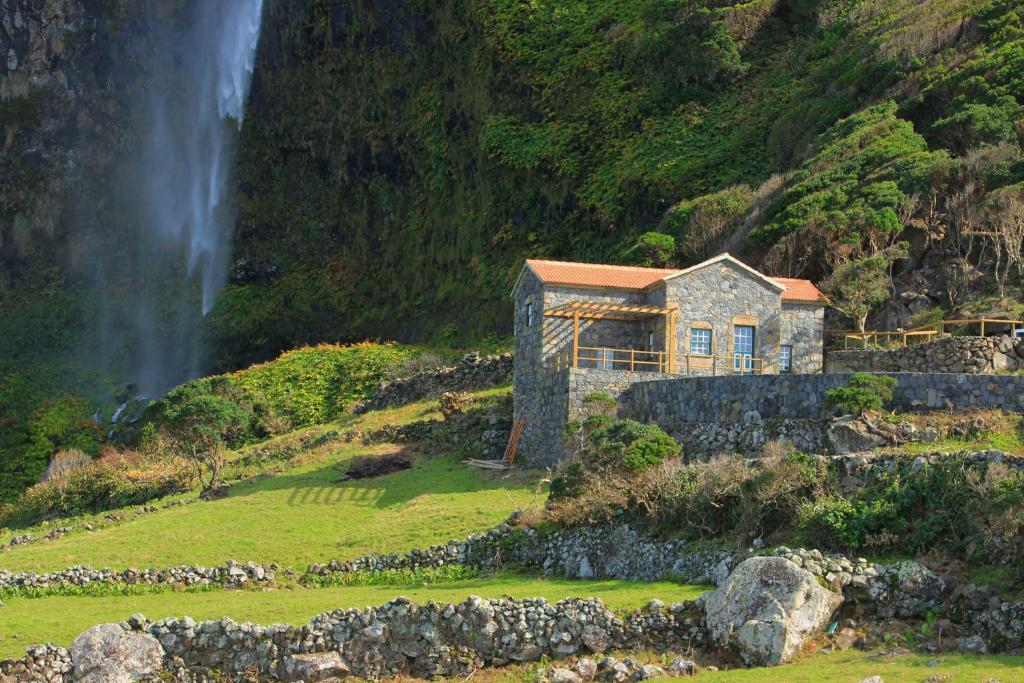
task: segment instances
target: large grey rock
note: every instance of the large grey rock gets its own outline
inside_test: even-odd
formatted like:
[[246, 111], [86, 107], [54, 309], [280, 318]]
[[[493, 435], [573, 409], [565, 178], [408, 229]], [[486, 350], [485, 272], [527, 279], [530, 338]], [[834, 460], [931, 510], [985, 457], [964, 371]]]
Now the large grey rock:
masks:
[[845, 454], [865, 451], [887, 445], [887, 440], [879, 435], [872, 433], [861, 419], [853, 416], [845, 416], [834, 419], [830, 424], [827, 431], [827, 438], [830, 449], [835, 454]]
[[126, 630], [118, 624], [100, 624], [82, 633], [71, 645], [70, 652], [74, 670], [74, 682], [79, 683], [131, 683], [162, 670], [164, 652], [159, 642], [151, 635]]
[[341, 681], [349, 675], [349, 669], [337, 651], [318, 653], [289, 655], [285, 660], [285, 670], [288, 681], [301, 681], [305, 683], [335, 683]]
[[719, 647], [735, 649], [748, 665], [772, 665], [786, 662], [800, 649], [806, 638], [821, 631], [842, 601], [842, 596], [823, 587], [814, 575], [781, 557], [754, 557], [741, 562], [724, 583], [715, 591], [703, 597], [707, 626], [712, 638]]

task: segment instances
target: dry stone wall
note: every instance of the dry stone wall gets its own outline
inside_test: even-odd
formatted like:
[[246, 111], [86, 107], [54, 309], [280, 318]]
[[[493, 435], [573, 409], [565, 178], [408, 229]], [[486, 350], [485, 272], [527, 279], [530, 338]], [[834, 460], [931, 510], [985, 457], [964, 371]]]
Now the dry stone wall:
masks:
[[[629, 414], [636, 420], [657, 424], [669, 432], [687, 423], [702, 422], [737, 423], [752, 419], [821, 419], [829, 414], [824, 400], [828, 389], [846, 385], [852, 375], [835, 373], [820, 375], [769, 375], [704, 378], [685, 377], [636, 383], [624, 396]], [[963, 411], [982, 409], [1024, 410], [1024, 376], [926, 373], [885, 373], [898, 381], [891, 407], [896, 411], [942, 410]]]
[[1024, 368], [1024, 338], [1014, 338], [1007, 336], [992, 337], [949, 337], [926, 343], [919, 343], [892, 350], [873, 349], [861, 350], [831, 351], [826, 355], [825, 372], [845, 373], [850, 372], [926, 372], [983, 374]]
[[403, 405], [431, 396], [438, 396], [447, 391], [466, 391], [483, 389], [507, 383], [512, 379], [513, 365], [512, 353], [485, 357], [475, 353], [464, 356], [456, 365], [417, 373], [409, 377], [381, 382], [376, 388], [373, 398], [359, 407], [358, 412]]

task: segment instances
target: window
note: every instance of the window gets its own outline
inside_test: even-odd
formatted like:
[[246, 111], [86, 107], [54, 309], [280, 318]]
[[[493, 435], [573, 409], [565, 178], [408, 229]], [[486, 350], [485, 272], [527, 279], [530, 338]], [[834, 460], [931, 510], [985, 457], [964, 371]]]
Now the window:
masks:
[[527, 302], [526, 307], [526, 327], [533, 327], [533, 313], [532, 302]]
[[693, 328], [690, 334], [690, 355], [703, 355], [707, 356], [711, 355], [712, 341], [712, 331], [709, 329], [703, 329]]
[[655, 347], [655, 334], [653, 331], [649, 331], [647, 337], [647, 351], [653, 352]]
[[735, 371], [744, 374], [748, 374], [752, 372], [754, 368], [753, 354], [755, 345], [755, 327], [747, 325], [736, 325], [734, 328], [733, 341], [734, 367]]
[[779, 364], [779, 369], [780, 373], [792, 373], [793, 348], [791, 345], [780, 345]]

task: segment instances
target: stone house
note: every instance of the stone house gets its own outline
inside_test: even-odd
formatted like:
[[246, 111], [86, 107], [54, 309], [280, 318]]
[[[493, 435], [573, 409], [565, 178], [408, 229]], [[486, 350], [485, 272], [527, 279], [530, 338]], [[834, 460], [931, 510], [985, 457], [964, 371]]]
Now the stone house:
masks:
[[[824, 310], [828, 299], [808, 280], [769, 277], [725, 253], [688, 268], [672, 269], [535, 260], [527, 260], [513, 288], [515, 356], [514, 369], [514, 414], [525, 423], [521, 447], [528, 459], [537, 460], [529, 452], [552, 448], [551, 440], [558, 442], [566, 420], [573, 418], [579, 397], [598, 390], [617, 395], [636, 382], [681, 375], [731, 375], [822, 372]], [[552, 461], [550, 454], [539, 460]]]

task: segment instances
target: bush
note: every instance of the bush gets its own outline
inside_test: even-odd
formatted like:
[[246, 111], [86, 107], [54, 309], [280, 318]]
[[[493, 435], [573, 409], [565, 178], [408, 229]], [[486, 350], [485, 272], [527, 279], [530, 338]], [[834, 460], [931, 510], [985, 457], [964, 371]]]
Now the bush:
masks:
[[47, 469], [42, 478], [42, 483], [57, 482], [64, 480], [73, 472], [87, 467], [93, 463], [93, 458], [78, 449], [70, 449], [57, 452], [51, 459]]
[[463, 392], [448, 391], [443, 393], [439, 399], [439, 409], [443, 416], [446, 420], [455, 415], [460, 415], [464, 413], [470, 402], [470, 396]]
[[0, 509], [0, 527], [16, 527], [29, 526], [45, 520], [91, 513], [145, 503], [156, 498], [190, 487], [193, 481], [189, 471], [180, 460], [147, 458], [136, 455], [122, 455], [119, 462], [113, 462], [105, 458], [86, 467], [73, 470], [60, 480], [36, 485], [23, 492], [13, 504]]
[[676, 249], [675, 239], [670, 235], [657, 232], [647, 232], [640, 235], [633, 247], [628, 250], [627, 255], [631, 262], [641, 266], [654, 267], [665, 267], [671, 265], [675, 255]]
[[845, 387], [837, 387], [826, 391], [826, 405], [846, 414], [862, 415], [870, 411], [881, 411], [885, 404], [892, 400], [897, 383], [895, 379], [888, 376], [863, 373], [856, 373], [850, 379]]
[[[395, 373], [416, 352], [393, 344], [364, 343], [348, 346], [322, 345], [300, 349], [283, 354], [278, 359], [231, 374], [198, 379], [175, 388], [164, 397], [148, 406], [143, 416], [143, 441], [155, 438], [158, 434], [182, 436], [183, 425], [190, 424], [193, 432], [204, 422], [217, 424], [217, 440], [227, 447], [234, 448], [276, 434], [300, 427], [327, 422], [336, 417], [352, 402], [370, 398], [379, 382]], [[206, 433], [203, 438], [212, 438], [214, 434]]]
[[656, 425], [643, 424], [632, 420], [623, 420], [594, 431], [589, 440], [590, 451], [589, 463], [592, 468], [624, 469], [630, 471], [641, 471], [652, 465], [656, 465], [679, 453], [679, 447], [675, 440]]
[[587, 415], [591, 416], [600, 415], [611, 418], [615, 416], [618, 406], [617, 402], [612, 396], [605, 392], [594, 392], [584, 397], [583, 402], [584, 409]]

